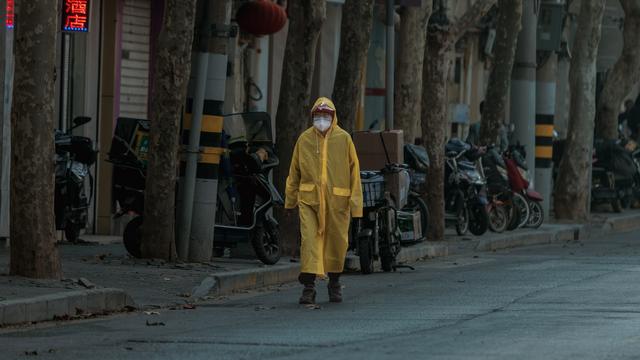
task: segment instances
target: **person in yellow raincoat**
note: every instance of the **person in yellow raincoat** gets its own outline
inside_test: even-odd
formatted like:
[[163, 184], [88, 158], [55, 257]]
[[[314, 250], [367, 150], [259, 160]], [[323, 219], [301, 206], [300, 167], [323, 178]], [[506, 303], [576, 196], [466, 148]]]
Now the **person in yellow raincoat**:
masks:
[[298, 280], [305, 286], [299, 302], [303, 304], [315, 304], [315, 279], [317, 275], [324, 276], [329, 275], [329, 297], [331, 302], [342, 302], [342, 296], [339, 278], [343, 270], [348, 244], [348, 234], [351, 217], [362, 217], [363, 206], [359, 164], [355, 148], [350, 135], [338, 126], [335, 106], [331, 100], [321, 97], [315, 103], [312, 109], [313, 126], [300, 135], [294, 149], [288, 178], [286, 184], [286, 194], [285, 209], [299, 208], [301, 243], [301, 273]]

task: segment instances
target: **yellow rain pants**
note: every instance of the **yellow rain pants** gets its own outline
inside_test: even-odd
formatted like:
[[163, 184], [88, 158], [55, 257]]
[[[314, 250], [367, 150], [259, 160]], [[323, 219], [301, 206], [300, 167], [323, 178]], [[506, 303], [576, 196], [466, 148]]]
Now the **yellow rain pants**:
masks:
[[[334, 112], [332, 126], [324, 136], [314, 126], [302, 133], [297, 142], [293, 154], [289, 174], [287, 179], [285, 209], [299, 208], [301, 235], [301, 272], [320, 275], [342, 272], [348, 245], [348, 234], [351, 217], [362, 217], [362, 193], [358, 158], [350, 135], [337, 125], [337, 117]], [[314, 109], [324, 103], [335, 110], [335, 106], [329, 99], [322, 97], [315, 102]]]

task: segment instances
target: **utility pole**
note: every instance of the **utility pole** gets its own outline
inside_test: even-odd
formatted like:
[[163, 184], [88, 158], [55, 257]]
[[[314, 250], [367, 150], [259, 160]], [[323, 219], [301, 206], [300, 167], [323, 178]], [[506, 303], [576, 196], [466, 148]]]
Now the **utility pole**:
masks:
[[519, 36], [512, 78], [511, 91], [510, 117], [515, 126], [514, 138], [510, 142], [518, 142], [525, 147], [527, 155], [526, 159], [531, 179], [535, 179], [535, 136], [536, 94], [536, 49], [537, 17], [536, 0], [523, 0], [522, 29]]
[[228, 56], [227, 52], [228, 40], [232, 33], [230, 25], [232, 0], [200, 0], [197, 9], [201, 20], [196, 37], [194, 53], [194, 65], [190, 81], [183, 125], [183, 138], [188, 137], [189, 141], [181, 165], [179, 188], [179, 214], [177, 251], [179, 258], [193, 262], [206, 262], [212, 260], [218, 181], [218, 170], [221, 152], [220, 135], [222, 128], [222, 116], [224, 103]]
[[394, 4], [394, 0], [386, 0], [386, 70], [386, 115], [385, 130], [392, 130], [394, 125], [394, 91], [395, 81], [394, 76], [395, 66], [394, 62], [395, 58], [395, 38], [394, 17], [395, 13]]
[[11, 107], [13, 76], [13, 42], [14, 10], [13, 5], [8, 7], [7, 0], [2, 0], [0, 3], [1, 8], [7, 10], [5, 22], [0, 24], [0, 60], [0, 89], [1, 93], [0, 100], [0, 115], [2, 120], [0, 124], [0, 238], [9, 238], [9, 211], [10, 179], [11, 119]]
[[545, 214], [549, 214], [552, 190], [552, 166], [553, 138], [556, 98], [557, 55], [553, 52], [547, 60], [537, 72], [536, 93], [536, 125], [535, 178], [536, 190], [540, 192], [544, 199], [542, 206]]

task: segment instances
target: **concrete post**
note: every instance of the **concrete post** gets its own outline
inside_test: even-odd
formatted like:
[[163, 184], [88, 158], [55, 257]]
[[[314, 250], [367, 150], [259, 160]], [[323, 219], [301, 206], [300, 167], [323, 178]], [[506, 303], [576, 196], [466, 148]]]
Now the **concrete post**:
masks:
[[221, 150], [222, 117], [226, 90], [228, 39], [231, 33], [230, 25], [232, 0], [203, 1], [198, 2], [198, 10], [202, 20], [193, 58], [197, 60], [197, 66], [192, 73], [190, 81], [183, 125], [183, 139], [189, 139], [185, 161], [181, 161], [179, 192], [178, 241], [177, 247], [179, 257], [194, 262], [209, 262], [212, 256], [215, 224], [218, 180], [218, 172]]
[[395, 81], [394, 77], [395, 73], [395, 66], [394, 62], [395, 58], [395, 30], [394, 17], [395, 13], [394, 4], [394, 0], [386, 0], [386, 79], [386, 107], [385, 105], [386, 115], [385, 129], [389, 130], [393, 129], [394, 123], [394, 91]]
[[545, 214], [549, 214], [553, 184], [552, 183], [552, 151], [556, 98], [557, 55], [554, 52], [548, 59], [545, 65], [537, 71], [536, 95], [536, 127], [535, 178], [536, 190], [542, 194], [544, 198], [542, 205]]
[[527, 155], [526, 159], [531, 179], [535, 179], [535, 125], [536, 103], [536, 39], [537, 17], [535, 5], [538, 1], [532, 0], [524, 0], [523, 6], [522, 29], [519, 36], [512, 78], [511, 91], [510, 117], [515, 126], [515, 130], [511, 143], [518, 142], [525, 147]]

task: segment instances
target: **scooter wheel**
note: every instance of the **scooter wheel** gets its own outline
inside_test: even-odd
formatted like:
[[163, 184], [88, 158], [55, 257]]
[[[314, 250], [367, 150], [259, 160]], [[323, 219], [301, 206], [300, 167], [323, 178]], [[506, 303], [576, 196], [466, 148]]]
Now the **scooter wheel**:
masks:
[[615, 198], [617, 199], [611, 201], [611, 205], [615, 213], [621, 213], [623, 210], [623, 208], [621, 200], [619, 198]]
[[143, 216], [138, 216], [129, 222], [126, 226], [123, 235], [123, 242], [126, 249], [128, 253], [132, 256], [136, 258], [141, 258], [141, 239], [142, 235], [141, 232], [141, 228], [143, 221]]
[[362, 236], [358, 238], [358, 252], [360, 264], [360, 267], [362, 274], [372, 274], [374, 266], [374, 261], [372, 247], [372, 240], [370, 236]]
[[66, 240], [74, 244], [78, 242], [80, 234], [80, 227], [77, 225], [72, 223], [68, 223], [65, 227], [64, 231]]
[[542, 224], [544, 220], [544, 214], [543, 209], [540, 203], [535, 201], [529, 202], [530, 210], [530, 215], [529, 220], [527, 224], [527, 227], [535, 228], [539, 228]]
[[507, 212], [504, 207], [498, 205], [494, 205], [491, 209], [488, 214], [489, 222], [489, 227], [492, 232], [501, 233], [505, 231], [508, 225], [509, 220]]
[[251, 243], [258, 259], [266, 265], [275, 265], [279, 260], [281, 255], [278, 231], [275, 227], [276, 225], [268, 229], [265, 225], [267, 224], [263, 224], [255, 227], [251, 235]]
[[380, 259], [381, 263], [381, 267], [384, 272], [390, 272], [392, 271], [395, 264], [395, 258], [393, 255], [389, 254], [383, 254]]

